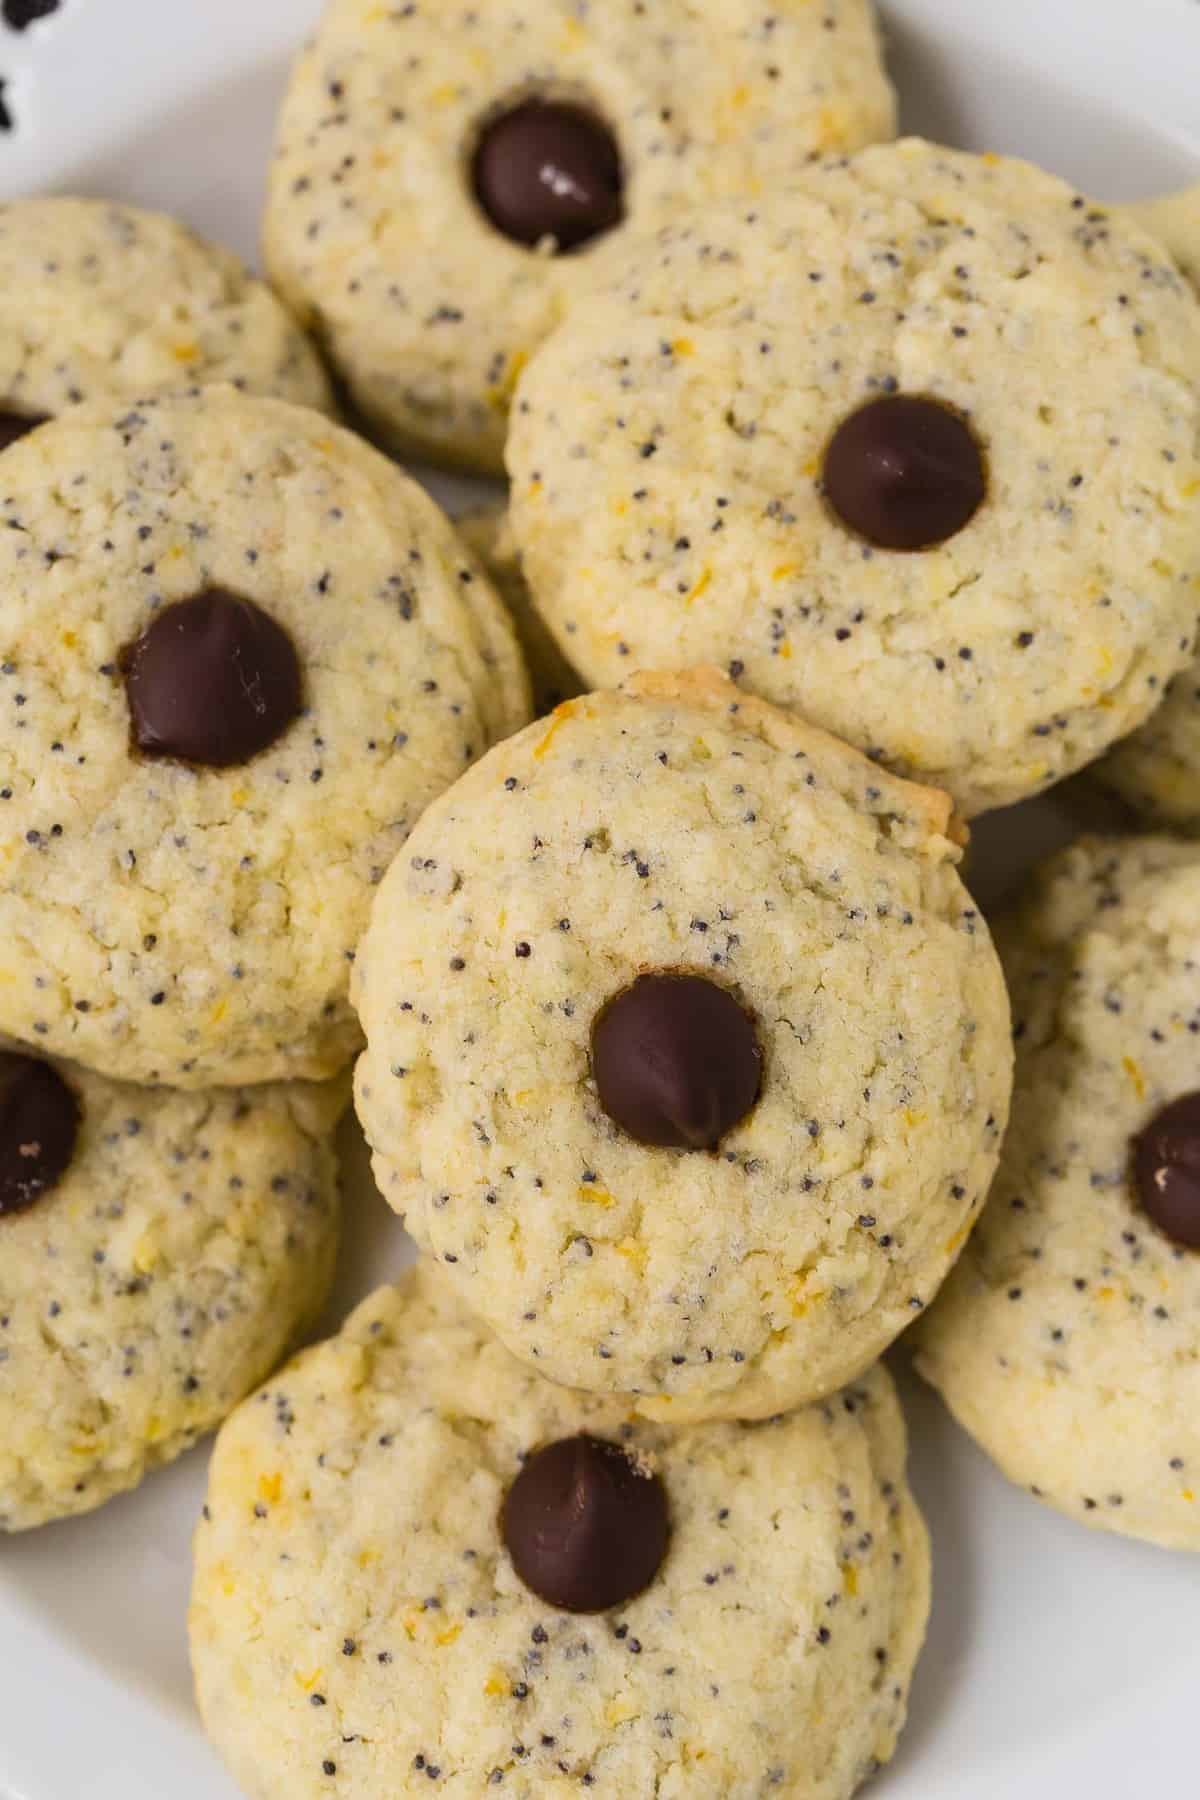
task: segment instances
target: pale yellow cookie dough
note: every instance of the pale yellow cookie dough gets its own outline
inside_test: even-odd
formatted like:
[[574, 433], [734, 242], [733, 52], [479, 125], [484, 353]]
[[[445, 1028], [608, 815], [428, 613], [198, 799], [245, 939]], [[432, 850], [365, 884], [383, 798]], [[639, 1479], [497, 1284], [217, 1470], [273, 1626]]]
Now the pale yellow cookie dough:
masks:
[[200, 237], [170, 217], [105, 200], [42, 197], [0, 204], [0, 410], [40, 418], [85, 401], [121, 403], [192, 384], [220, 382], [324, 410], [332, 410], [332, 394], [319, 359], [299, 327], [264, 283], [254, 280], [235, 254]]
[[[837, 152], [894, 134], [896, 114], [869, 0], [779, 0], [768, 8], [752, 0], [609, 0], [492, 0], [471, 8], [333, 0], [299, 58], [280, 120], [264, 233], [265, 257], [276, 285], [323, 341], [363, 416], [395, 448], [499, 472], [512, 385], [529, 355], [573, 299], [601, 282], [631, 232], [670, 219], [680, 206], [730, 193], [767, 194], [814, 153]], [[474, 198], [470, 165], [480, 133], [496, 114], [533, 96], [572, 101], [598, 112], [618, 139], [626, 177], [626, 223], [574, 254], [559, 257], [509, 241], [492, 226]]]
[[547, 713], [567, 699], [577, 697], [583, 690], [578, 676], [534, 606], [511, 529], [507, 509], [500, 507], [462, 515], [454, 521], [459, 534], [475, 553], [508, 608], [531, 675], [535, 713]]
[[[1146, 821], [1192, 833], [1200, 824], [1200, 660], [1191, 664], [1168, 683], [1162, 703], [1149, 720], [1095, 767], [1098, 779], [1122, 797]], [[1197, 498], [1197, 568], [1200, 572], [1200, 502]]]
[[958, 1267], [918, 1333], [918, 1367], [943, 1395], [958, 1420], [1011, 1479], [1080, 1522], [1173, 1547], [1200, 1549], [1200, 1257], [1169, 1242], [1140, 1207], [1131, 1181], [1131, 1141], [1168, 1102], [1200, 1087], [1200, 848], [1163, 838], [1084, 839], [1047, 865], [1030, 896], [1000, 937], [1012, 994], [1018, 1066], [1012, 1120], [991, 1199]]
[[[1006, 996], [988, 933], [958, 877], [946, 797], [898, 781], [824, 734], [703, 674], [635, 678], [627, 691], [577, 699], [502, 746], [430, 808], [379, 891], [356, 969], [356, 997], [369, 1043], [356, 1075], [358, 1100], [383, 1194], [513, 1352], [572, 1387], [634, 1395], [643, 1414], [671, 1420], [762, 1416], [825, 1394], [858, 1375], [929, 1301], [963, 1244], [992, 1177], [1007, 1113], [1011, 1059]], [[601, 1108], [590, 1070], [591, 1025], [601, 1006], [647, 969], [703, 973], [731, 991], [755, 1019], [765, 1069], [759, 1102], [713, 1153], [649, 1149], [622, 1133]]]
[[[1102, 778], [1150, 821], [1191, 830], [1200, 825], [1200, 662], [1193, 662], [1169, 683], [1161, 704], [1143, 727], [1120, 745], [1097, 769]], [[1125, 209], [1165, 244], [1200, 293], [1200, 187]], [[1200, 487], [1193, 494], [1193, 567], [1200, 579]], [[1194, 377], [1200, 389], [1200, 360]]]
[[1200, 185], [1158, 199], [1140, 202], [1118, 209], [1136, 221], [1165, 245], [1189, 279], [1200, 289]]
[[[212, 388], [115, 413], [80, 407], [5, 452], [0, 522], [0, 1029], [120, 1077], [186, 1087], [334, 1073], [360, 1041], [346, 991], [354, 948], [366, 921], [371, 892], [427, 803], [490, 745], [529, 717], [527, 677], [502, 603], [430, 498], [383, 456], [308, 410]], [[305, 710], [280, 739], [246, 765], [217, 770], [133, 755], [121, 653], [161, 607], [217, 585], [259, 604], [291, 635], [301, 663]]]
[[[754, 1426], [723, 1424], [677, 1431], [632, 1420], [618, 1403], [567, 1393], [516, 1362], [454, 1300], [444, 1275], [418, 1272], [362, 1304], [339, 1337], [299, 1359], [231, 1419], [219, 1438], [197, 1547], [190, 1634], [199, 1702], [210, 1734], [251, 1800], [393, 1800], [399, 1795], [504, 1793], [516, 1800], [563, 1800], [580, 1792], [684, 1800], [845, 1800], [894, 1751], [929, 1608], [929, 1547], [905, 1479], [905, 1428], [890, 1380], [881, 1367], [829, 1402]], [[526, 1451], [582, 1430], [619, 1442], [652, 1460], [667, 1492], [672, 1533], [666, 1558], [648, 1591], [605, 1616], [570, 1615], [539, 1601], [518, 1579], [499, 1536], [498, 1509]]]
[[[717, 662], [762, 696], [797, 709], [902, 772], [945, 786], [967, 814], [1028, 796], [1083, 765], [1150, 714], [1168, 679], [1191, 659], [1200, 592], [1195, 497], [1200, 488], [1200, 303], [1155, 240], [1028, 165], [905, 141], [814, 168], [802, 182], [754, 201], [705, 206], [630, 249], [625, 269], [604, 294], [579, 303], [520, 380], [509, 447], [514, 527], [536, 604], [590, 686], [614, 686], [628, 669]], [[871, 549], [832, 514], [820, 487], [825, 448], [839, 424], [864, 403], [895, 391], [933, 398], [968, 416], [988, 464], [988, 498], [970, 523], [941, 547], [919, 553]]]
[[332, 1134], [348, 1097], [345, 1084], [290, 1084], [184, 1095], [114, 1083], [69, 1064], [54, 1064], [80, 1101], [81, 1121], [74, 1156], [64, 1176], [25, 1211], [0, 1218], [0, 1531], [18, 1531], [95, 1508], [187, 1449], [269, 1373], [319, 1311], [332, 1276], [340, 1220]]

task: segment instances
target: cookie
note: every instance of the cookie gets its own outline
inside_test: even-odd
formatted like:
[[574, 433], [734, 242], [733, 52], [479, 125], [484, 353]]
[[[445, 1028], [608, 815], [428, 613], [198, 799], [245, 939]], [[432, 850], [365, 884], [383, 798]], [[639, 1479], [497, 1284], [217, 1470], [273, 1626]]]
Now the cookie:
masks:
[[918, 1334], [920, 1371], [939, 1389], [956, 1418], [1013, 1481], [1083, 1523], [1174, 1547], [1200, 1549], [1200, 1261], [1200, 897], [1200, 848], [1163, 837], [1084, 839], [1051, 862], [1000, 940], [1013, 1000], [1017, 1061], [1012, 1121], [992, 1196], [956, 1270]]
[[456, 529], [478, 558], [507, 607], [530, 672], [535, 713], [547, 714], [567, 699], [579, 696], [583, 690], [578, 676], [534, 607], [510, 526], [506, 508], [495, 507], [460, 516], [455, 521]]
[[895, 109], [868, 0], [785, 0], [767, 9], [743, 0], [610, 0], [588, 7], [571, 0], [495, 0], [471, 9], [333, 0], [296, 66], [280, 122], [264, 231], [265, 255], [276, 286], [319, 335], [366, 421], [394, 448], [499, 473], [513, 385], [526, 359], [573, 299], [600, 283], [630, 233], [672, 217], [682, 202], [706, 202], [720, 193], [768, 193], [814, 153], [841, 151], [894, 133]]
[[1179, 266], [1199, 290], [1200, 288], [1200, 185], [1155, 200], [1145, 201], [1118, 210], [1124, 211], [1165, 245]]
[[490, 744], [529, 717], [526, 674], [500, 601], [432, 501], [391, 462], [307, 410], [215, 387], [117, 412], [80, 407], [5, 452], [0, 518], [0, 1030], [123, 1078], [186, 1087], [333, 1074], [360, 1041], [347, 994], [350, 965], [376, 883], [427, 803]]
[[282, 1085], [189, 1094], [119, 1084], [66, 1063], [31, 1057], [10, 1047], [0, 1052], [0, 1531], [18, 1531], [95, 1508], [186, 1450], [273, 1369], [322, 1304], [334, 1267], [339, 1213], [332, 1133], [347, 1098], [344, 1084]]
[[[1142, 727], [1124, 740], [1094, 768], [1099, 781], [1123, 799], [1143, 821], [1190, 832], [1200, 826], [1200, 661], [1194, 661], [1167, 684], [1161, 704]], [[1195, 566], [1200, 574], [1200, 511], [1198, 507]]]
[[[1193, 662], [1167, 685], [1162, 703], [1143, 727], [1123, 742], [1099, 766], [1096, 774], [1150, 822], [1191, 830], [1200, 824], [1200, 662]], [[1200, 189], [1194, 189], [1126, 209], [1163, 243], [1200, 293]], [[1193, 566], [1200, 580], [1200, 490], [1193, 497], [1194, 545]]]
[[[754, 1426], [726, 1424], [678, 1430], [631, 1420], [621, 1404], [560, 1390], [514, 1360], [458, 1305], [441, 1273], [415, 1273], [361, 1305], [338, 1338], [300, 1358], [231, 1419], [218, 1440], [196, 1552], [190, 1639], [201, 1712], [235, 1777], [253, 1800], [309, 1800], [332, 1793], [367, 1800], [447, 1790], [541, 1800], [587, 1789], [633, 1797], [657, 1792], [707, 1800], [775, 1793], [811, 1800], [843, 1800], [894, 1751], [930, 1603], [927, 1534], [905, 1480], [905, 1428], [890, 1379], [880, 1367], [831, 1401]], [[570, 1492], [580, 1500], [583, 1529], [541, 1530]]]
[[1194, 492], [1200, 477], [1200, 397], [1189, 375], [1200, 362], [1200, 304], [1155, 241], [1030, 166], [907, 141], [814, 168], [804, 180], [754, 203], [709, 203], [631, 250], [623, 277], [572, 311], [522, 376], [509, 447], [515, 532], [537, 606], [589, 685], [612, 686], [630, 669], [718, 662], [755, 693], [797, 709], [897, 770], [945, 786], [967, 814], [1032, 794], [1081, 766], [1145, 718], [1192, 650], [1198, 599]]
[[354, 975], [368, 1046], [357, 1073], [357, 1098], [384, 1196], [511, 1350], [569, 1387], [633, 1396], [642, 1414], [673, 1420], [760, 1417], [830, 1392], [859, 1375], [932, 1298], [983, 1203], [1005, 1123], [1011, 1070], [1007, 1002], [989, 935], [958, 878], [946, 797], [897, 781], [825, 735], [705, 674], [635, 678], [627, 690], [578, 699], [500, 747], [429, 810], [379, 891]]
[[118, 406], [183, 386], [221, 382], [331, 412], [330, 386], [314, 350], [280, 302], [232, 253], [198, 236], [171, 218], [110, 201], [43, 197], [0, 204], [0, 445], [12, 442], [38, 423], [84, 401]]

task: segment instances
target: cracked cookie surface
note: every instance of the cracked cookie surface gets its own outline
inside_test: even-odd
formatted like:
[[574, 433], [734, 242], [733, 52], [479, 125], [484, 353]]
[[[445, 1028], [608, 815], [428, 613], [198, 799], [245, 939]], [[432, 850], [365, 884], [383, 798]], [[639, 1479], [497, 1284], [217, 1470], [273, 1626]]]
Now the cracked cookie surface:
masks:
[[345, 1083], [280, 1085], [185, 1094], [115, 1083], [64, 1062], [54, 1064], [80, 1107], [75, 1153], [60, 1180], [22, 1211], [0, 1218], [0, 1531], [16, 1531], [91, 1510], [180, 1454], [219, 1423], [316, 1319], [334, 1269], [339, 1215], [333, 1132], [347, 1099]]
[[1012, 1480], [1082, 1523], [1179, 1548], [1200, 1548], [1200, 1361], [1200, 1265], [1195, 1252], [1165, 1237], [1138, 1202], [1131, 1143], [1166, 1105], [1200, 1084], [1200, 848], [1163, 837], [1083, 840], [1046, 865], [1025, 903], [998, 933], [1012, 996], [1017, 1056], [1012, 1121], [992, 1194], [964, 1255], [918, 1334], [918, 1366], [968, 1432]]
[[[1006, 996], [988, 933], [958, 877], [946, 797], [896, 780], [835, 740], [703, 673], [634, 679], [628, 690], [573, 700], [498, 749], [429, 810], [379, 891], [355, 971], [356, 997], [369, 1044], [356, 1075], [359, 1106], [384, 1196], [513, 1351], [571, 1387], [637, 1395], [641, 1412], [671, 1420], [761, 1416], [830, 1391], [860, 1374], [931, 1298], [967, 1235], [994, 1169], [1008, 1104], [1011, 1059]], [[608, 1001], [648, 970], [689, 971], [723, 988], [753, 1019], [764, 1063], [759, 1100], [712, 1152], [648, 1148], [617, 1126], [601, 1105], [590, 1065], [593, 1022]]]
[[[1200, 304], [1153, 238], [1032, 166], [905, 141], [823, 165], [758, 202], [711, 205], [640, 241], [606, 292], [580, 302], [533, 359], [519, 385], [508, 452], [515, 531], [537, 606], [589, 686], [615, 686], [629, 669], [718, 663], [755, 693], [799, 711], [903, 773], [945, 787], [966, 814], [1020, 799], [1071, 773], [1144, 720], [1193, 651], [1198, 585], [1196, 495], [1200, 488]], [[835, 432], [861, 408], [909, 398], [932, 402], [967, 423], [983, 465], [984, 500], [966, 524], [928, 548], [894, 550], [866, 541], [834, 514], [825, 477]], [[874, 464], [886, 497], [888, 460]]]
[[[80, 407], [5, 451], [0, 493], [0, 1029], [123, 1078], [187, 1087], [335, 1073], [360, 1041], [347, 994], [350, 964], [373, 888], [426, 804], [475, 758], [529, 716], [527, 674], [497, 595], [433, 502], [397, 468], [356, 438], [309, 411], [212, 387], [116, 413]], [[174, 604], [220, 588], [266, 613], [290, 640], [298, 659], [302, 712], [251, 761], [217, 769], [134, 752], [123, 662], [133, 641]]]
[[[421, 1269], [362, 1304], [339, 1337], [298, 1359], [226, 1424], [215, 1451], [204, 1518], [197, 1533], [190, 1639], [199, 1699], [208, 1730], [252, 1800], [390, 1800], [401, 1794], [500, 1792], [528, 1800], [581, 1792], [735, 1800], [776, 1792], [796, 1800], [844, 1800], [893, 1752], [929, 1607], [927, 1534], [906, 1484], [904, 1420], [884, 1369], [827, 1402], [754, 1426], [720, 1424], [678, 1431], [631, 1419], [619, 1403], [560, 1390], [517, 1362], [458, 1303], [443, 1273]], [[665, 1562], [645, 1593], [604, 1616], [557, 1612], [522, 1585], [503, 1547], [497, 1521], [504, 1492], [532, 1448], [580, 1430], [615, 1441], [656, 1469], [667, 1494], [671, 1534]]]
[[[601, 280], [629, 231], [668, 219], [683, 201], [705, 203], [720, 193], [765, 193], [815, 153], [834, 153], [894, 133], [895, 99], [883, 69], [873, 13], [866, 0], [783, 0], [768, 10], [744, 0], [611, 0], [586, 7], [573, 0], [490, 0], [487, 5], [365, 5], [362, 0], [333, 0], [296, 65], [280, 122], [264, 234], [266, 259], [276, 286], [319, 334], [365, 417], [394, 447], [499, 473], [512, 386], [528, 356], [573, 300]], [[480, 136], [497, 115], [532, 98], [584, 107], [612, 134], [622, 171], [623, 224], [566, 255], [512, 241], [490, 223], [472, 190], [471, 164]]]

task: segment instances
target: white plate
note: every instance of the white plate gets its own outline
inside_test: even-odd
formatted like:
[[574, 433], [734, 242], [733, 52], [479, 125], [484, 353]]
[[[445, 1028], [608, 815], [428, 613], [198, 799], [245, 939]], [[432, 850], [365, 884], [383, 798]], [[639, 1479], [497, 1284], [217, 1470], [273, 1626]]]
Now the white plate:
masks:
[[[915, 1476], [935, 1537], [936, 1600], [931, 1637], [917, 1678], [911, 1723], [897, 1760], [871, 1791], [882, 1800], [1126, 1799], [1200, 1791], [1192, 1712], [1200, 1682], [1200, 1562], [1085, 1533], [1008, 1487], [954, 1429], [929, 1394], [910, 1386]], [[203, 1450], [90, 1519], [0, 1544], [0, 1800], [235, 1800], [233, 1790], [204, 1744], [191, 1707], [184, 1629], [190, 1532], [205, 1482]], [[67, 187], [166, 207], [252, 255], [266, 158], [287, 55], [320, 10], [319, 0], [65, 0], [65, 11], [20, 37], [0, 33], [0, 67], [19, 129], [0, 141], [0, 195]], [[908, 126], [971, 147], [1029, 154], [1102, 198], [1130, 198], [1200, 179], [1200, 6], [1193, 0], [1059, 0], [987, 5], [981, 0], [894, 0], [884, 8]], [[348, 1303], [399, 1267], [409, 1252], [371, 1187], [359, 1146], [348, 1132], [350, 1231], [332, 1324]], [[984, 827], [979, 879], [994, 891], [1009, 886], [1025, 860], [1071, 830], [1073, 802], [1061, 798]]]

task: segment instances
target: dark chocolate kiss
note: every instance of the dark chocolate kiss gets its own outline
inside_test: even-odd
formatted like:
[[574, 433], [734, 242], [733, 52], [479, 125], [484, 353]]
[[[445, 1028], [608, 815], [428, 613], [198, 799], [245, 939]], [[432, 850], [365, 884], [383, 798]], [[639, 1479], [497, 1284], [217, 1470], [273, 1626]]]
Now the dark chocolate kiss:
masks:
[[634, 1461], [619, 1445], [584, 1434], [554, 1442], [529, 1457], [507, 1493], [501, 1513], [501, 1533], [518, 1576], [531, 1591], [550, 1605], [570, 1612], [597, 1613], [623, 1604], [644, 1590], [656, 1576], [667, 1551], [669, 1527], [666, 1493], [660, 1478]]
[[579, 106], [531, 100], [493, 120], [484, 130], [474, 156], [472, 174], [475, 194], [484, 212], [502, 234], [529, 247], [553, 237], [560, 253], [573, 250], [617, 226], [623, 215], [621, 159], [613, 134], [599, 118]]
[[592, 1066], [601, 1104], [609, 1117], [638, 1142], [652, 1146], [709, 1151], [754, 1107], [762, 1081], [762, 1055], [753, 1021], [729, 991], [703, 976], [672, 972], [645, 974], [607, 1003], [595, 1020], [592, 1037]]
[[0, 410], [0, 451], [4, 450], [34, 430], [38, 425], [45, 423], [48, 415], [25, 415], [11, 410]]
[[875, 399], [845, 419], [835, 431], [824, 456], [823, 483], [828, 504], [843, 523], [874, 546], [912, 552], [942, 544], [963, 529], [978, 510], [987, 492], [983, 455], [967, 423], [956, 412], [931, 399], [906, 394]]
[[1191, 1248], [1200, 1248], [1200, 1093], [1194, 1091], [1168, 1104], [1133, 1141], [1133, 1170], [1138, 1199], [1143, 1210], [1167, 1237], [1177, 1244]]
[[18, 1053], [0, 1051], [0, 1217], [25, 1210], [58, 1182], [72, 1160], [81, 1112], [75, 1095], [49, 1063]]
[[279, 739], [302, 710], [302, 681], [296, 651], [288, 634], [255, 603], [215, 588], [166, 608], [121, 658], [136, 747], [145, 754], [219, 768], [245, 763]]

